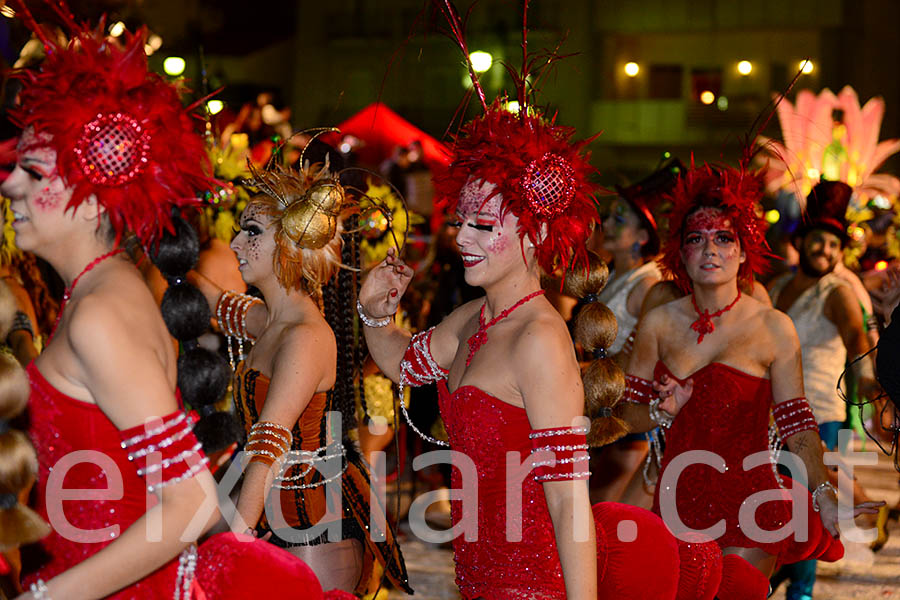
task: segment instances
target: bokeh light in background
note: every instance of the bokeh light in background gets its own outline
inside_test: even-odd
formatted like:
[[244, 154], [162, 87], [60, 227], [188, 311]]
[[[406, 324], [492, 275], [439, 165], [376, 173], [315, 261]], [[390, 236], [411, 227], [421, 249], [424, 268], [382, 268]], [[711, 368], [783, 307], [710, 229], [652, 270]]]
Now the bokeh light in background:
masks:
[[701, 102], [706, 105], [712, 104], [716, 99], [715, 95], [712, 91], [706, 90], [700, 94], [699, 98]]
[[163, 68], [166, 74], [173, 77], [181, 75], [185, 70], [186, 66], [186, 62], [184, 58], [176, 56], [169, 56], [163, 62]]
[[752, 72], [753, 66], [751, 62], [747, 60], [741, 60], [737, 65], [737, 69], [740, 74], [744, 76], [748, 75]]
[[625, 74], [630, 77], [635, 77], [639, 73], [640, 69], [639, 65], [635, 62], [629, 62], [625, 64], [624, 69]]
[[490, 53], [482, 51], [475, 51], [468, 54], [473, 68], [476, 72], [481, 73], [488, 71], [491, 67], [494, 59]]

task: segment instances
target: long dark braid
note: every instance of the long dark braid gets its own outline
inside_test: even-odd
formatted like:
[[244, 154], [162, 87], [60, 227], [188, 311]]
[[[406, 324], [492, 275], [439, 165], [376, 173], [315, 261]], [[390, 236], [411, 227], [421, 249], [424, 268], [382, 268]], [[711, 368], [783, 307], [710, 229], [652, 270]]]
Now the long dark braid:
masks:
[[185, 274], [196, 265], [199, 253], [199, 245], [196, 231], [178, 215], [173, 218], [174, 234], [166, 232], [155, 250], [151, 249], [151, 258], [169, 284], [161, 303], [162, 316], [170, 333], [182, 344], [178, 362], [178, 387], [185, 403], [198, 412], [201, 418], [193, 429], [207, 454], [220, 451], [239, 439], [242, 431], [231, 413], [218, 411], [214, 406], [225, 394], [230, 376], [230, 367], [222, 355], [198, 346], [197, 338], [208, 330], [211, 316], [209, 305], [201, 292], [186, 281]]
[[[337, 347], [336, 379], [334, 388], [330, 392], [329, 404], [332, 410], [338, 410], [342, 416], [342, 439], [348, 452], [355, 452], [356, 447], [349, 437], [349, 432], [357, 427], [355, 399], [356, 395], [357, 381], [361, 381], [361, 364], [359, 360], [359, 351], [355, 344], [354, 322], [357, 281], [357, 273], [348, 269], [340, 269], [330, 283], [323, 288], [323, 300], [326, 312], [326, 318], [335, 335]], [[343, 234], [341, 257], [342, 264], [353, 266], [354, 257], [358, 257], [359, 233]]]

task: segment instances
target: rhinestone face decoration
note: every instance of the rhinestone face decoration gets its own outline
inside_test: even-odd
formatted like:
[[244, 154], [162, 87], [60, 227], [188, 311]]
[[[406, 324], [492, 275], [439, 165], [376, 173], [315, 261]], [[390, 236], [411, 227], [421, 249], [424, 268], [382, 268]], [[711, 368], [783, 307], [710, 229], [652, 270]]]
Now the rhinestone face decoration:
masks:
[[522, 179], [523, 192], [530, 207], [538, 216], [546, 218], [554, 217], [565, 211], [574, 196], [575, 188], [574, 170], [564, 158], [556, 154], [548, 152], [528, 165]]
[[121, 113], [98, 114], [96, 118], [85, 125], [74, 150], [84, 175], [94, 184], [110, 186], [117, 186], [125, 184], [137, 177], [146, 166], [150, 149], [150, 136], [137, 120], [127, 114]]

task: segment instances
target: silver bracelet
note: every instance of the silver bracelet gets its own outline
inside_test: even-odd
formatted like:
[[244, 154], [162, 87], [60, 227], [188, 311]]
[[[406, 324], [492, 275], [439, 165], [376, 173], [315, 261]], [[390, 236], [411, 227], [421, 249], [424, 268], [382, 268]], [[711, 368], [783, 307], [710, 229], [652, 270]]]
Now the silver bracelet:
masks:
[[820, 510], [818, 499], [819, 495], [823, 493], [826, 490], [831, 490], [837, 498], [837, 491], [833, 485], [829, 482], [825, 482], [818, 485], [812, 493], [812, 505], [815, 512], [819, 512]]
[[659, 409], [660, 397], [654, 397], [649, 404], [649, 415], [651, 419], [661, 427], [666, 429], [669, 428], [674, 420], [674, 417]]
[[35, 600], [52, 600], [46, 583], [41, 579], [36, 579], [38, 580], [31, 584], [29, 590], [34, 599]]
[[362, 322], [368, 327], [377, 328], [384, 327], [390, 324], [393, 320], [393, 315], [391, 315], [378, 319], [371, 317], [365, 313], [364, 309], [359, 300], [357, 298], [356, 308], [357, 306], [357, 311]]

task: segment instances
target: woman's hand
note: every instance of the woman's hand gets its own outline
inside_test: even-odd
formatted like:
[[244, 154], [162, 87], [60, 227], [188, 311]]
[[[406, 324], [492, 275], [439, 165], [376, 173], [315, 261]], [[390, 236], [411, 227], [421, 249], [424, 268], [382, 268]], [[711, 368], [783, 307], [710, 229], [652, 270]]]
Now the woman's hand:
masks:
[[667, 375], [663, 375], [659, 382], [653, 381], [653, 389], [658, 393], [660, 400], [659, 408], [674, 417], [679, 413], [681, 409], [691, 397], [693, 388], [693, 380], [689, 379], [682, 385], [676, 380]]
[[839, 520], [849, 521], [862, 514], [877, 514], [880, 507], [885, 505], [885, 501], [870, 501], [861, 503], [852, 507], [852, 513], [848, 510], [846, 514], [839, 511], [839, 505], [836, 494], [827, 492], [818, 495], [817, 501], [820, 517], [825, 528], [836, 539], [839, 535], [838, 524]]
[[395, 249], [389, 249], [387, 257], [368, 274], [359, 293], [359, 301], [367, 315], [374, 319], [379, 319], [396, 314], [402, 296], [405, 292], [413, 276], [414, 270], [397, 257]]

